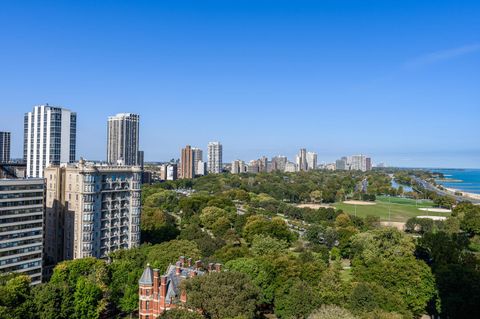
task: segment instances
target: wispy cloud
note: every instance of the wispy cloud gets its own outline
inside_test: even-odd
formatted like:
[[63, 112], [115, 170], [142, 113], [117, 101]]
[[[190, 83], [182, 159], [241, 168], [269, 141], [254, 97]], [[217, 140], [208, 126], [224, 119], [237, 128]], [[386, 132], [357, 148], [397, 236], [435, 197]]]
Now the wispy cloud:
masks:
[[434, 52], [424, 55], [418, 57], [408, 61], [404, 63], [404, 67], [409, 68], [415, 68], [443, 61], [454, 59], [459, 57], [465, 55], [473, 53], [480, 51], [480, 42], [475, 44], [467, 45], [451, 49], [443, 50]]

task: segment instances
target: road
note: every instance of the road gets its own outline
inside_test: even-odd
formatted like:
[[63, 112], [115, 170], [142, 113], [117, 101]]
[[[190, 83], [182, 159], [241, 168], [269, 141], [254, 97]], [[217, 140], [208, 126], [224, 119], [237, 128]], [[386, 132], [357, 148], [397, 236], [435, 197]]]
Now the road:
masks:
[[448, 191], [445, 191], [438, 188], [424, 180], [415, 176], [412, 176], [413, 179], [425, 189], [428, 190], [435, 192], [439, 195], [444, 196], [450, 196], [455, 198], [458, 202], [463, 201], [469, 201], [476, 204], [480, 204], [480, 200], [478, 200], [462, 196], [458, 196]]

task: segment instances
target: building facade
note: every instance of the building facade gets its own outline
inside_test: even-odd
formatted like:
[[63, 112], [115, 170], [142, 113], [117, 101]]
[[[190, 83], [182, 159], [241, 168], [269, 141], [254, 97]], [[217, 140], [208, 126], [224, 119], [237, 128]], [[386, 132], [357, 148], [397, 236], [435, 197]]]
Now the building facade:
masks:
[[11, 133], [9, 132], [0, 132], [0, 163], [6, 163], [10, 162], [11, 141]]
[[61, 163], [71, 163], [75, 161], [76, 147], [76, 125], [77, 117], [75, 113], [63, 108], [50, 106], [47, 104], [34, 107], [32, 112], [26, 113], [24, 119], [24, 160], [27, 165], [27, 177], [44, 177], [43, 172], [44, 168], [50, 165], [58, 165]]
[[271, 170], [274, 171], [285, 171], [285, 168], [288, 161], [286, 156], [282, 156], [280, 155], [272, 158], [271, 165]]
[[0, 181], [0, 273], [21, 273], [30, 276], [32, 284], [39, 284], [42, 280], [42, 266], [44, 242], [43, 238], [44, 220], [44, 179], [4, 179]]
[[307, 158], [307, 153], [306, 149], [302, 148], [303, 149], [300, 149], [299, 153], [296, 158], [296, 163], [299, 171], [305, 171], [308, 169]]
[[98, 165], [81, 160], [78, 164], [59, 167], [50, 167], [45, 170], [46, 186], [46, 246], [45, 252], [48, 263], [53, 265], [62, 260], [82, 258], [87, 257], [106, 258], [109, 253], [116, 250], [137, 247], [140, 243], [141, 181], [141, 167]]
[[194, 161], [194, 157], [192, 149], [190, 145], [186, 145], [186, 147], [181, 150], [181, 178], [184, 179], [190, 179], [194, 177], [195, 168]]
[[152, 269], [147, 265], [139, 281], [139, 319], [152, 319], [160, 317], [162, 313], [169, 310], [185, 306], [188, 296], [181, 288], [181, 283], [186, 279], [198, 276], [203, 276], [210, 272], [221, 272], [221, 264], [214, 264], [210, 263], [205, 269], [201, 261], [197, 261], [193, 263], [191, 258], [186, 259], [183, 255], [175, 265], [170, 265], [164, 275], [160, 276], [159, 269]]
[[120, 113], [116, 115], [108, 117], [107, 138], [107, 163], [114, 165], [124, 165], [128, 166], [135, 165], [141, 165], [138, 163], [139, 157], [139, 126], [140, 116], [132, 113]]
[[192, 147], [192, 154], [194, 169], [194, 176], [200, 175], [204, 175], [205, 173], [201, 165], [199, 165], [199, 161], [203, 163], [203, 150], [199, 148], [194, 147], [193, 149]]
[[307, 152], [306, 155], [307, 169], [309, 170], [313, 170], [317, 168], [317, 153], [313, 152]]
[[223, 145], [218, 142], [209, 142], [208, 147], [208, 154], [207, 167], [208, 173], [215, 173], [217, 174], [222, 172], [223, 166], [222, 168], [223, 158]]

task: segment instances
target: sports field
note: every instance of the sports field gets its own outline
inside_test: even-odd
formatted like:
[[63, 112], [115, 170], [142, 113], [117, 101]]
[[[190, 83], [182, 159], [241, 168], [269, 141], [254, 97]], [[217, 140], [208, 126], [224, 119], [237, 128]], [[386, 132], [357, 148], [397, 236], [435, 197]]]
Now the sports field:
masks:
[[436, 216], [449, 216], [451, 213], [434, 213], [420, 210], [419, 208], [433, 207], [433, 203], [430, 201], [418, 200], [417, 202], [414, 200], [405, 198], [389, 197], [378, 197], [375, 205], [358, 205], [343, 203], [338, 203], [334, 204], [335, 207], [342, 210], [347, 213], [361, 217], [365, 217], [369, 215], [378, 216], [383, 221], [391, 221], [404, 222], [412, 217], [423, 215], [424, 216], [429, 214]]

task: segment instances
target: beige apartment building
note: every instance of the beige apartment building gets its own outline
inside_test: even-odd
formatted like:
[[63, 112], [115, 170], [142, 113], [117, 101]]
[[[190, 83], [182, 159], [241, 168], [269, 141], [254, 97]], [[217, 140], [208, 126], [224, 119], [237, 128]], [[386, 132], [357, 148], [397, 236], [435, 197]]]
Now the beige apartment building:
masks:
[[120, 249], [125, 249], [138, 246], [140, 242], [141, 180], [141, 168], [136, 166], [122, 166], [102, 165], [90, 163], [81, 160], [79, 163], [61, 166], [53, 166], [45, 169], [46, 189], [46, 215], [45, 240], [46, 266], [55, 264], [62, 260], [82, 258], [91, 256], [99, 258], [106, 258], [110, 252]]

